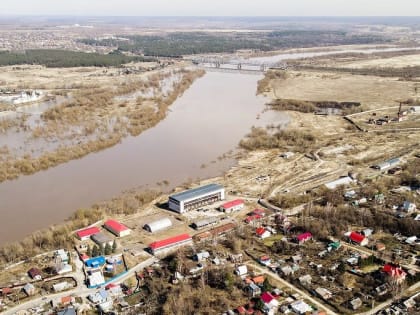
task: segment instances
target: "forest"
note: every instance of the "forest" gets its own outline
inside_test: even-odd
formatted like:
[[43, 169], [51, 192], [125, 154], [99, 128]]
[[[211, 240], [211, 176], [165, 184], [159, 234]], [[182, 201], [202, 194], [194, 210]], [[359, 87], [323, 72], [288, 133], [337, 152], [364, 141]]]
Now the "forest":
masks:
[[139, 56], [126, 56], [118, 52], [107, 54], [89, 53], [63, 50], [45, 49], [40, 49], [36, 50], [27, 50], [23, 52], [0, 52], [0, 66], [17, 65], [27, 64], [32, 65], [43, 65], [50, 68], [61, 67], [88, 67], [92, 66], [101, 67], [111, 67], [109, 66], [119, 67], [130, 62], [136, 62], [151, 61], [152, 59]]
[[220, 34], [216, 33], [194, 32], [189, 33], [181, 32], [170, 33], [165, 35], [155, 36], [147, 36], [139, 35], [127, 36], [119, 35], [117, 39], [85, 39], [81, 40], [82, 43], [95, 46], [106, 46], [115, 47], [119, 50], [150, 56], [178, 57], [184, 55], [208, 53], [231, 53], [241, 49], [249, 49], [265, 51], [270, 51], [285, 48], [294, 48], [318, 46], [324, 46], [348, 44], [362, 44], [383, 43], [387, 41], [385, 38], [372, 35], [362, 35], [350, 34], [345, 32], [324, 30], [318, 31], [297, 30], [295, 31], [281, 31], [262, 33], [261, 32], [255, 33], [250, 32], [242, 33], [226, 33]]

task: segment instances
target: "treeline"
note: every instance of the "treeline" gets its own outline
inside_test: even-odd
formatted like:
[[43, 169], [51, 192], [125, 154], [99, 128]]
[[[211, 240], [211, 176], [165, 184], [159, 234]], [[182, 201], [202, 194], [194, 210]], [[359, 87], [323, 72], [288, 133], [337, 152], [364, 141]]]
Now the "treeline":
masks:
[[116, 47], [121, 51], [127, 51], [135, 53], [141, 53], [148, 56], [160, 56], [173, 57], [185, 55], [207, 53], [220, 53], [224, 52], [231, 53], [241, 49], [252, 49], [256, 50], [267, 51], [285, 48], [297, 48], [319, 46], [339, 45], [346, 44], [360, 44], [383, 43], [388, 41], [384, 38], [372, 35], [354, 35], [339, 31], [309, 31], [297, 30], [295, 31], [287, 31], [264, 33], [237, 33], [221, 34], [198, 32], [186, 33], [180, 32], [159, 36], [143, 36], [139, 35], [127, 36], [120, 36], [129, 40], [123, 40], [115, 38], [98, 40], [94, 39], [85, 39], [81, 40], [82, 43], [95, 46], [105, 46]]
[[280, 130], [272, 133], [263, 128], [253, 127], [250, 133], [246, 136], [246, 138], [240, 141], [240, 147], [246, 150], [250, 151], [262, 149], [272, 149], [277, 148], [288, 149], [292, 149], [298, 152], [304, 152], [314, 148], [317, 141], [316, 137], [311, 133], [299, 130]]
[[87, 67], [91, 66], [102, 67], [118, 67], [130, 62], [136, 62], [151, 61], [154, 59], [137, 56], [127, 56], [121, 53], [100, 54], [96, 53], [88, 53], [64, 50], [44, 49], [37, 50], [27, 50], [23, 52], [0, 52], [0, 66], [17, 65], [27, 64], [32, 65], [43, 65], [47, 67]]
[[321, 111], [324, 109], [331, 109], [344, 110], [348, 111], [351, 109], [356, 110], [352, 107], [360, 107], [362, 103], [358, 102], [348, 102], [326, 101], [308, 101], [289, 99], [277, 99], [269, 103], [269, 107], [274, 110], [280, 111], [287, 110], [296, 111], [305, 113], [309, 113]]

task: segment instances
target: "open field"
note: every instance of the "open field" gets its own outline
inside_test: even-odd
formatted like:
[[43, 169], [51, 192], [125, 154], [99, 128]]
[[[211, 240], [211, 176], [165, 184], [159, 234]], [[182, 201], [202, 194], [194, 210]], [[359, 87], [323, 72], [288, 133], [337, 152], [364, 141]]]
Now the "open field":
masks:
[[290, 99], [314, 101], [360, 102], [365, 110], [389, 106], [398, 105], [395, 100], [405, 100], [419, 97], [415, 90], [415, 83], [408, 81], [401, 81], [395, 78], [385, 78], [373, 76], [352, 75], [345, 73], [335, 73], [327, 71], [289, 71], [287, 79], [280, 79], [272, 81], [270, 96], [275, 99]]
[[395, 68], [400, 68], [412, 66], [420, 66], [420, 54], [414, 54], [412, 55], [399, 56], [388, 58], [384, 58], [374, 59], [362, 61], [348, 62], [349, 63], [344, 62], [340, 64], [341, 67], [348, 68], [371, 68], [375, 67], [388, 68], [388, 67]]

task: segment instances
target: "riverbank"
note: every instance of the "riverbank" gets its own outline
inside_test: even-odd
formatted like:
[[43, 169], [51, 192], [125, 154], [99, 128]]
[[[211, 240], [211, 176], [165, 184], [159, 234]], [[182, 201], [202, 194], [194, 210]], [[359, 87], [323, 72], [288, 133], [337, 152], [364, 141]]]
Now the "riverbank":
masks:
[[[195, 80], [203, 76], [205, 71], [199, 70], [183, 70], [177, 73], [181, 76], [179, 82], [175, 82], [172, 90], [167, 94], [148, 102], [138, 99], [135, 107], [129, 110], [125, 120], [120, 119], [118, 124], [112, 125], [112, 132], [99, 133], [93, 140], [81, 141], [75, 145], [61, 145], [55, 150], [43, 154], [37, 157], [32, 157], [29, 153], [17, 158], [8, 156], [0, 165], [0, 182], [15, 179], [22, 175], [29, 175], [72, 160], [81, 158], [92, 152], [97, 152], [115, 145], [129, 134], [136, 136], [157, 124], [166, 117], [169, 106], [191, 86]], [[109, 121], [113, 117], [121, 117], [121, 113], [115, 113], [116, 107], [128, 107], [127, 102], [123, 105], [113, 102], [114, 96], [135, 92], [139, 87], [139, 83], [135, 82], [128, 86], [120, 87], [118, 91], [111, 93], [102, 88], [102, 94], [97, 88], [78, 96], [74, 96], [75, 100], [50, 109], [43, 113], [42, 117], [47, 120], [46, 125], [33, 131], [35, 138], [57, 137], [61, 129], [71, 125], [82, 126], [81, 118], [85, 124], [94, 123], [90, 128], [92, 133], [100, 127], [95, 121], [95, 116], [107, 116]], [[98, 105], [100, 111], [91, 108]], [[158, 84], [161, 77], [153, 81]], [[88, 133], [86, 139], [91, 138]], [[9, 123], [7, 127], [12, 127]]]

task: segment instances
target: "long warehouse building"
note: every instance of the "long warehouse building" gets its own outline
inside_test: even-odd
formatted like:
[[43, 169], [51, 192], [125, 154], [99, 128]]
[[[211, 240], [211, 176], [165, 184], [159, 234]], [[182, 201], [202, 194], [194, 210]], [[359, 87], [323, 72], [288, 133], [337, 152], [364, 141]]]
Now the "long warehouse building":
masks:
[[170, 209], [179, 213], [184, 213], [188, 211], [196, 209], [221, 200], [225, 200], [225, 192], [224, 187], [218, 184], [210, 184], [185, 191], [175, 194], [169, 197], [168, 205]]

